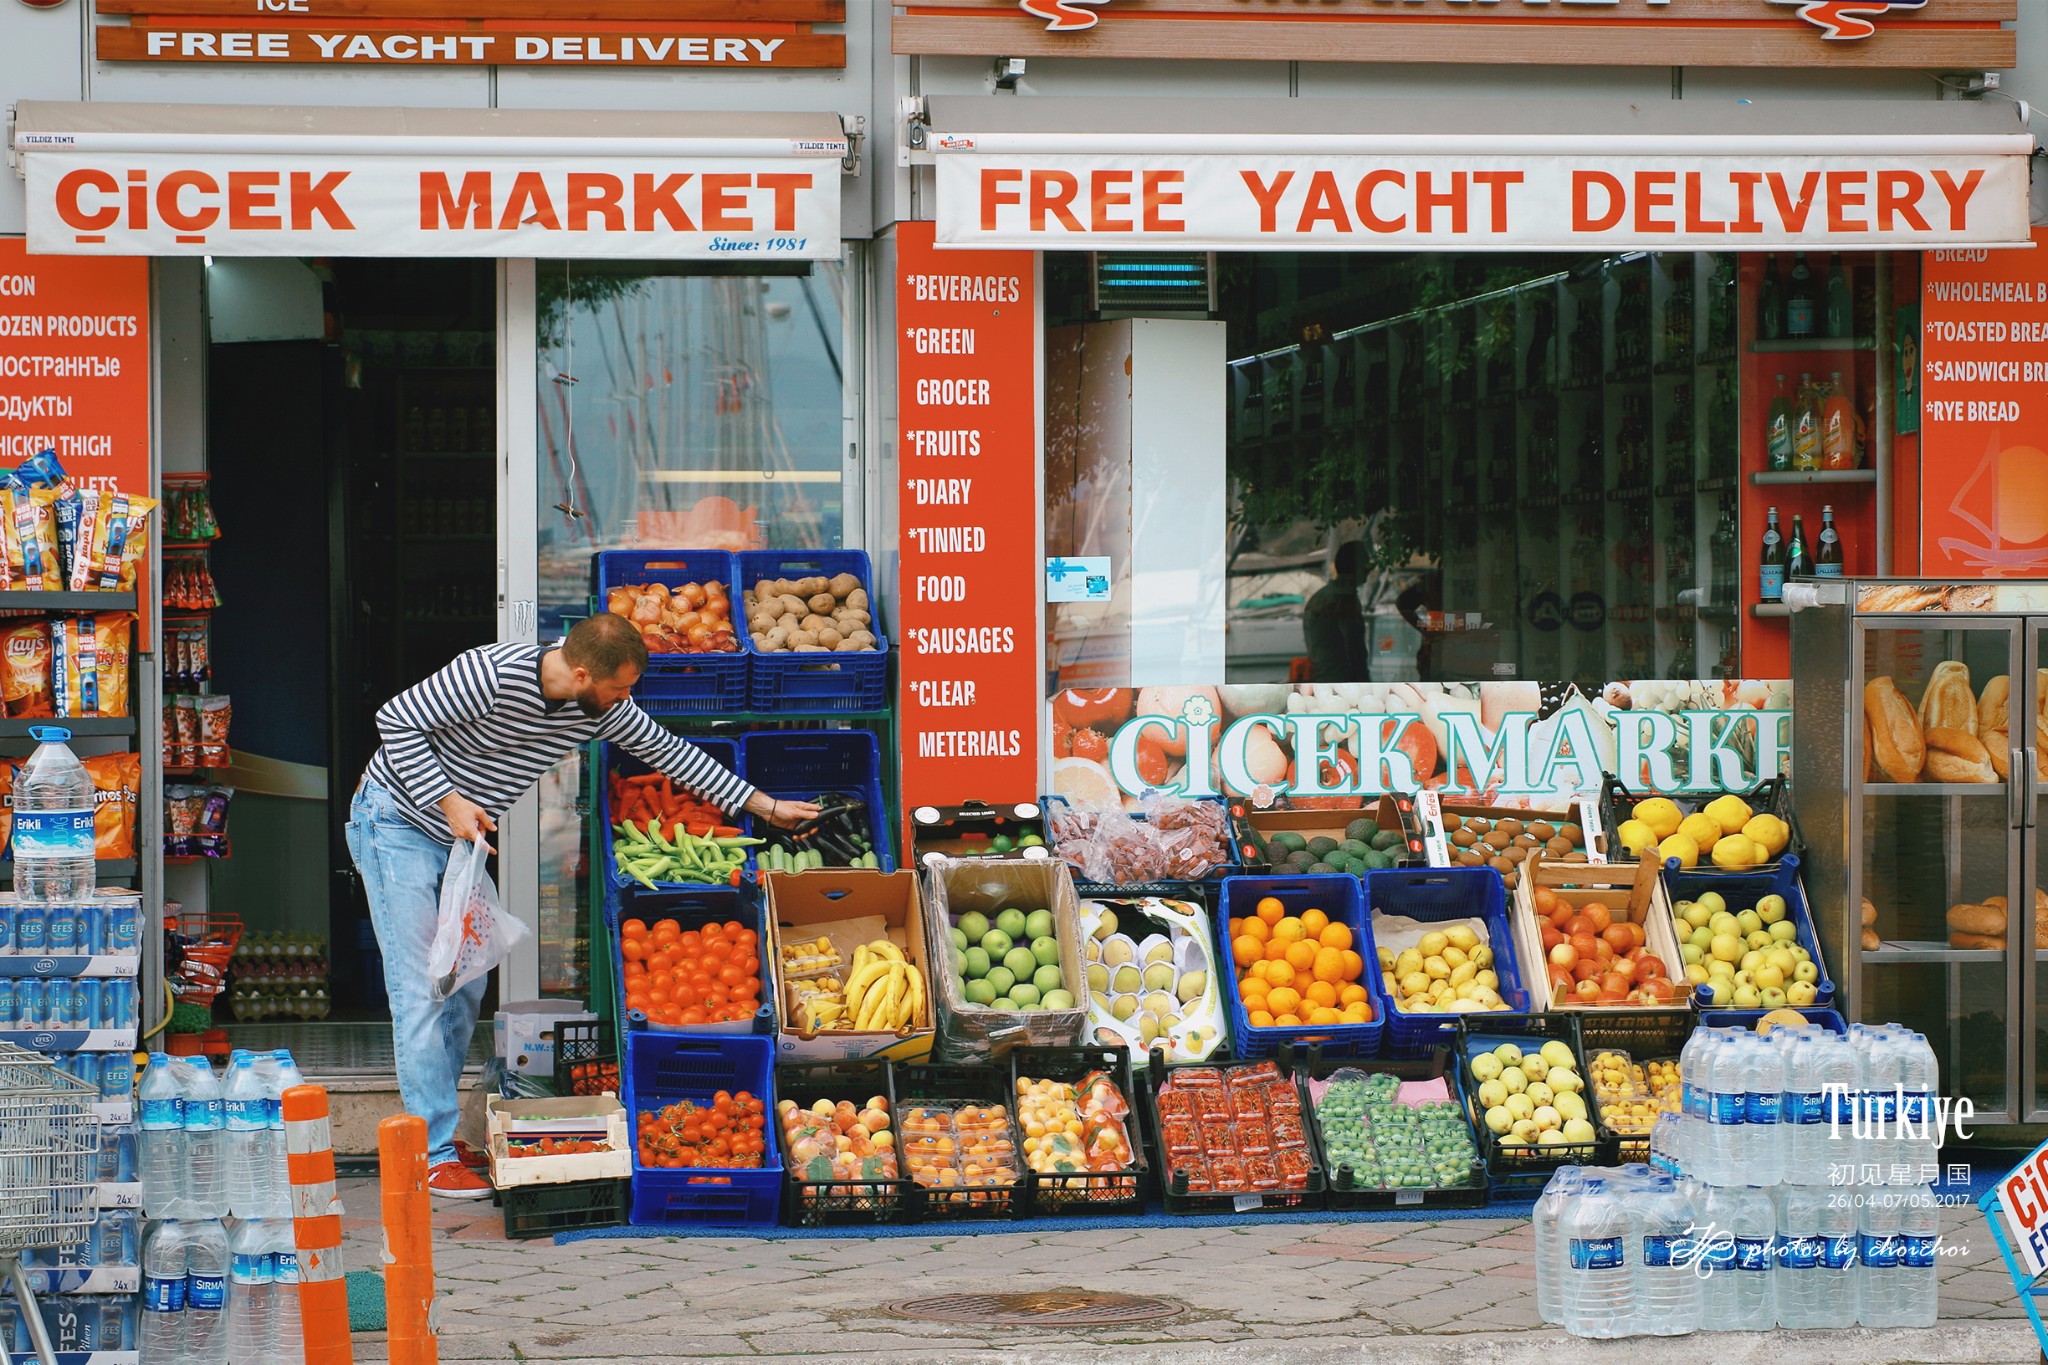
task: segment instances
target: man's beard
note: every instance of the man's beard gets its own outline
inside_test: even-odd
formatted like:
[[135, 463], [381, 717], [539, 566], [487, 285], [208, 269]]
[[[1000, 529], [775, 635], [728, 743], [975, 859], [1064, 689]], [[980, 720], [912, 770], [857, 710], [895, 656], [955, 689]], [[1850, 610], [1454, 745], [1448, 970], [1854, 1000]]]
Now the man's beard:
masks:
[[579, 709], [586, 717], [595, 719], [604, 716], [610, 707], [596, 700], [593, 690], [577, 694], [575, 701]]

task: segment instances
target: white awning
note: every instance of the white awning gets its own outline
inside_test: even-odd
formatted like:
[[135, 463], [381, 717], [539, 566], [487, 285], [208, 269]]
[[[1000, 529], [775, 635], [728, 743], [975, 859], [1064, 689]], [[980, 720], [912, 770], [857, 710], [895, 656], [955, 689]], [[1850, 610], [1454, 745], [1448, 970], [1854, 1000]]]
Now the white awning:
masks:
[[835, 114], [805, 114], [386, 109], [163, 105], [21, 101], [9, 154], [27, 186], [29, 248], [44, 253], [151, 255], [417, 256], [765, 260], [835, 259], [839, 254], [840, 166], [849, 142]]
[[925, 144], [937, 169], [939, 244], [1052, 249], [1334, 250], [1788, 249], [2030, 245], [2027, 171], [2035, 143], [2010, 102], [1811, 101], [1773, 104], [1221, 99], [1193, 106], [1150, 99], [932, 98]]

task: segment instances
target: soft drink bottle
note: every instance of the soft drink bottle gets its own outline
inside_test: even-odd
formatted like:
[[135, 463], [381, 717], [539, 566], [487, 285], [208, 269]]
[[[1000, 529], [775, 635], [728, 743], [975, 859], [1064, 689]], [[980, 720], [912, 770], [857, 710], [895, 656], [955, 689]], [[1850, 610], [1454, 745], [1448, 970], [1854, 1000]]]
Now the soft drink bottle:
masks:
[[300, 1275], [294, 1227], [288, 1218], [265, 1220], [271, 1234], [271, 1261], [274, 1284], [276, 1336], [276, 1359], [280, 1365], [304, 1365], [304, 1343], [299, 1298]]
[[187, 1238], [182, 1224], [174, 1218], [155, 1223], [143, 1241], [143, 1316], [140, 1332], [141, 1360], [149, 1365], [181, 1365], [186, 1355], [185, 1311], [187, 1300], [189, 1267]]
[[275, 1302], [270, 1230], [263, 1219], [242, 1219], [230, 1240], [231, 1274], [229, 1290], [227, 1359], [230, 1365], [269, 1365], [275, 1354]]
[[223, 1096], [227, 1169], [225, 1184], [227, 1211], [242, 1219], [267, 1216], [270, 1212], [263, 1202], [268, 1194], [258, 1168], [268, 1136], [268, 1108], [253, 1054], [241, 1050], [232, 1059]]
[[1562, 1325], [1569, 1334], [1590, 1338], [1610, 1338], [1628, 1336], [1634, 1329], [1634, 1271], [1628, 1260], [1630, 1222], [1625, 1203], [1604, 1177], [1589, 1177], [1562, 1214], [1562, 1230], [1566, 1252], [1562, 1299]]
[[1653, 1335], [1683, 1335], [1698, 1329], [1702, 1302], [1702, 1287], [1694, 1261], [1697, 1245], [1692, 1236], [1693, 1216], [1688, 1197], [1677, 1180], [1665, 1174], [1652, 1177], [1639, 1201], [1642, 1229], [1638, 1295], [1635, 1300], [1637, 1329]]
[[1564, 1166], [1554, 1172], [1535, 1204], [1531, 1215], [1534, 1229], [1537, 1290], [1539, 1313], [1544, 1323], [1562, 1323], [1562, 1275], [1563, 1245], [1560, 1228], [1562, 1213], [1583, 1184], [1584, 1172], [1579, 1166]]
[[1862, 1275], [1858, 1323], [1870, 1327], [1905, 1326], [1907, 1314], [1902, 1239], [1900, 1235], [1902, 1192], [1886, 1188], [1863, 1189], [1860, 1218]]
[[228, 1237], [219, 1218], [194, 1221], [189, 1228], [188, 1274], [185, 1315], [185, 1365], [226, 1365], [228, 1340], [224, 1322], [229, 1270]]
[[225, 1212], [226, 1176], [226, 1153], [225, 1110], [220, 1086], [209, 1063], [204, 1058], [192, 1058], [186, 1068], [185, 1132], [188, 1193], [194, 1218], [220, 1218]]
[[1906, 1193], [1900, 1213], [1901, 1266], [1898, 1273], [1901, 1283], [1901, 1325], [1909, 1327], [1933, 1327], [1938, 1315], [1938, 1286], [1936, 1266], [1940, 1228], [1940, 1207], [1931, 1189], [1923, 1187]]
[[12, 847], [17, 895], [23, 906], [74, 903], [93, 896], [96, 884], [95, 783], [67, 744], [72, 734], [62, 726], [46, 725], [30, 727], [38, 746], [17, 773], [14, 781]]
[[140, 1087], [141, 1131], [139, 1141], [139, 1162], [145, 1214], [151, 1218], [179, 1217], [187, 1205], [187, 1145], [184, 1127], [184, 1094], [181, 1070], [165, 1053], [152, 1053]]

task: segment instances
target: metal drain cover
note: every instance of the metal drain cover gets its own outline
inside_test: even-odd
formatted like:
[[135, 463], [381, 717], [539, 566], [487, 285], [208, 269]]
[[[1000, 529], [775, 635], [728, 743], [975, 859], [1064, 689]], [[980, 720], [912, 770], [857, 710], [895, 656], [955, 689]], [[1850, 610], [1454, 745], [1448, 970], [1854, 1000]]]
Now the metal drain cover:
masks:
[[1112, 1326], [1160, 1320], [1182, 1314], [1184, 1306], [1162, 1298], [1075, 1290], [1057, 1290], [1037, 1293], [941, 1295], [892, 1303], [883, 1310], [890, 1316], [907, 1320], [1016, 1327], [1071, 1327]]

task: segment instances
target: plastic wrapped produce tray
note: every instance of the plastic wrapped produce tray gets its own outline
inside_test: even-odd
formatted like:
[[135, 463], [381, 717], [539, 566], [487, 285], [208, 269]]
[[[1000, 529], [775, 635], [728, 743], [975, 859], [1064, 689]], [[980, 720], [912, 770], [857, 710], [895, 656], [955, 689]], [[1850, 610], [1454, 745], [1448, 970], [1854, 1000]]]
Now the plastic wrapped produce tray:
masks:
[[[814, 1180], [803, 1178], [785, 1155], [785, 1176], [781, 1220], [790, 1227], [869, 1226], [905, 1221], [916, 1193], [915, 1184], [903, 1173], [894, 1179]], [[819, 1099], [846, 1100], [857, 1104], [873, 1095], [882, 1095], [888, 1102], [892, 1130], [900, 1144], [900, 1119], [893, 1064], [885, 1059], [783, 1063], [777, 1067], [778, 1102], [787, 1099], [804, 1109]], [[770, 1115], [777, 1143], [785, 1142], [778, 1117]]]
[[1022, 1175], [1025, 1187], [1019, 1206], [1024, 1216], [1045, 1216], [1142, 1213], [1154, 1180], [1146, 1155], [1140, 1113], [1142, 1107], [1128, 1049], [1120, 1046], [1085, 1046], [1073, 1048], [1022, 1047], [1011, 1050], [1009, 1058], [1013, 1110], [1017, 1105], [1017, 1082], [1023, 1078], [1055, 1080], [1073, 1084], [1091, 1071], [1106, 1071], [1121, 1093], [1129, 1110], [1125, 1123], [1134, 1163], [1124, 1171], [1045, 1175], [1031, 1169], [1027, 1159]]

